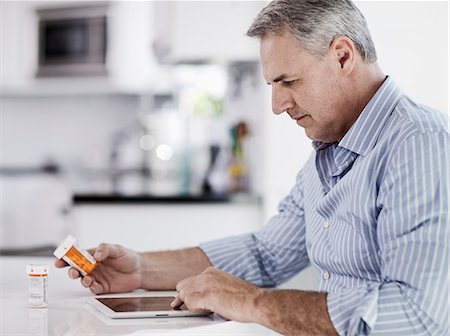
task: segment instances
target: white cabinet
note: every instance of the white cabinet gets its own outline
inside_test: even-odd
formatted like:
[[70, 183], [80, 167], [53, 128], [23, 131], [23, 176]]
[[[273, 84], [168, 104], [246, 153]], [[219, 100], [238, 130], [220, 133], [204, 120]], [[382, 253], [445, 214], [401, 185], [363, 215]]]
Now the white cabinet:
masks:
[[259, 55], [258, 40], [246, 36], [247, 30], [263, 6], [268, 4], [262, 1], [163, 1], [155, 3], [155, 40], [156, 52], [166, 62], [214, 61], [257, 60]]
[[156, 77], [157, 63], [153, 52], [152, 45], [154, 34], [154, 1], [106, 1], [107, 8], [107, 49], [106, 60], [107, 76], [94, 77], [74, 76], [76, 77], [35, 78], [38, 67], [38, 17], [35, 10], [42, 9], [84, 7], [88, 8], [92, 4], [88, 2], [70, 2], [62, 0], [52, 1], [2, 1], [0, 8], [0, 36], [1, 46], [0, 51], [1, 89], [5, 92], [29, 93], [33, 94], [46, 93], [56, 94], [60, 93], [131, 92], [139, 92], [151, 89]]
[[93, 247], [102, 242], [106, 242], [120, 244], [139, 251], [160, 250], [196, 246], [201, 242], [224, 237], [253, 231], [261, 227], [261, 214], [260, 203], [253, 203], [194, 204], [141, 205], [76, 205], [75, 210], [73, 228], [70, 233], [76, 236], [83, 247]]
[[154, 1], [111, 1], [109, 4], [109, 11], [108, 15], [109, 29], [107, 65], [110, 81], [114, 87], [126, 91], [137, 92], [150, 89], [156, 80], [157, 64], [152, 48], [152, 44], [154, 32], [153, 18]]
[[1, 1], [0, 6], [0, 82], [2, 90], [6, 86], [21, 86], [26, 84], [34, 75], [36, 68], [38, 54], [37, 53], [37, 21], [33, 11], [30, 8], [30, 2], [20, 1]]
[[161, 73], [158, 61], [169, 64], [204, 61], [220, 62], [258, 60], [258, 40], [246, 36], [246, 31], [260, 10], [267, 3], [259, 1], [105, 1], [108, 7], [107, 26], [108, 31], [106, 65], [108, 76], [95, 78], [36, 78], [38, 63], [38, 18], [35, 10], [45, 8], [64, 8], [76, 6], [89, 6], [89, 2], [68, 2], [63, 0], [47, 1], [11, 1], [1, 2], [0, 35], [1, 43], [0, 58], [2, 75], [1, 84], [3, 91], [26, 90], [35, 94], [41, 91], [54, 93], [80, 91], [92, 92], [101, 91], [137, 92], [150, 91], [167, 76]]

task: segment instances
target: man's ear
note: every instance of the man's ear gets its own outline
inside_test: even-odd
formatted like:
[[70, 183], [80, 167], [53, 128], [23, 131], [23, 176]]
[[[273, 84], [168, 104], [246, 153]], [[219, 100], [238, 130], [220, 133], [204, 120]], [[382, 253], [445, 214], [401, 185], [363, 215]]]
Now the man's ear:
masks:
[[348, 37], [344, 36], [336, 36], [331, 43], [329, 48], [329, 52], [331, 56], [337, 67], [341, 70], [348, 74], [352, 71], [355, 65], [356, 60], [357, 56], [357, 51], [354, 44]]

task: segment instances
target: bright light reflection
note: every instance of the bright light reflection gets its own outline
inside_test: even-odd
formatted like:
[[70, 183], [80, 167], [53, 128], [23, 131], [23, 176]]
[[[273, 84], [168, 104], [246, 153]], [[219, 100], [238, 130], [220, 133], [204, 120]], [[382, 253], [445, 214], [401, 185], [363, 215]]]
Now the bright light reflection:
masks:
[[168, 145], [166, 144], [162, 144], [158, 146], [156, 150], [156, 154], [158, 158], [164, 161], [167, 161], [171, 159], [173, 155], [173, 149]]
[[139, 142], [140, 147], [144, 150], [149, 151], [153, 149], [156, 143], [156, 141], [154, 137], [150, 135], [144, 135], [140, 137]]

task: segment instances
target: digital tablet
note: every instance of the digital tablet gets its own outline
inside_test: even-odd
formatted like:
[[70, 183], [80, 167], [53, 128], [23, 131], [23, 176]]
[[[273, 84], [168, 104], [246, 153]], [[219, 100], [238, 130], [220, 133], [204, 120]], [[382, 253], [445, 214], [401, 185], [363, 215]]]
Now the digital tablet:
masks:
[[156, 318], [169, 317], [205, 316], [210, 314], [210, 312], [192, 312], [188, 310], [184, 304], [180, 307], [176, 309], [171, 307], [170, 304], [176, 298], [173, 296], [111, 296], [112, 297], [103, 296], [99, 297], [92, 297], [88, 299], [88, 302], [94, 306], [105, 315], [111, 318], [135, 318], [156, 317]]

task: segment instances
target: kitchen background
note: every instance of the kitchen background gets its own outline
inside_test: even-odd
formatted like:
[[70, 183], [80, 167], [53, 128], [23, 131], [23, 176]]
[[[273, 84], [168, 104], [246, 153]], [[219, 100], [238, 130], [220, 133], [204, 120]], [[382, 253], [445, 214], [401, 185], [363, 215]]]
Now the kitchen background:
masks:
[[[123, 244], [138, 250], [153, 250], [190, 246], [206, 240], [257, 230], [275, 212], [278, 201], [290, 190], [298, 170], [311, 152], [310, 142], [299, 127], [287, 117], [276, 117], [271, 113], [270, 92], [262, 77], [258, 56], [258, 42], [245, 36], [246, 29], [267, 1], [111, 1], [101, 2], [79, 1], [1, 1], [0, 5], [0, 55], [1, 59], [0, 118], [0, 254], [5, 255], [27, 255], [46, 254], [68, 233], [74, 234], [84, 246], [93, 246], [104, 241]], [[448, 3], [444, 1], [362, 1], [356, 3], [366, 16], [378, 51], [380, 63], [385, 72], [392, 75], [405, 92], [420, 102], [448, 113]], [[309, 269], [284, 286], [302, 288], [315, 288], [314, 273]]]

